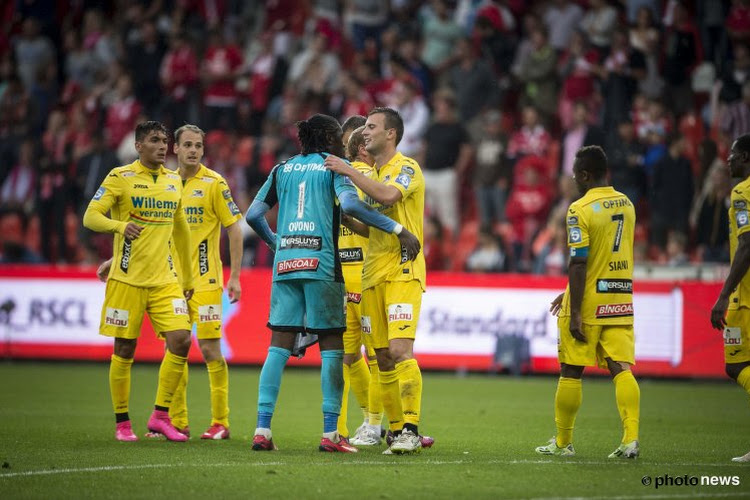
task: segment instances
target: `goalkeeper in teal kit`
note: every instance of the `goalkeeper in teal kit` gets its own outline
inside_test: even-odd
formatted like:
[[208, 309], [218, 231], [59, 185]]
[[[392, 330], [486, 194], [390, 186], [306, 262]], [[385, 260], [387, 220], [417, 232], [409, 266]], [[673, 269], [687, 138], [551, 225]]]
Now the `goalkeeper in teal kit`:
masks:
[[[418, 239], [403, 227], [360, 201], [356, 190], [348, 179], [326, 169], [323, 164], [327, 155], [332, 154], [343, 157], [342, 131], [335, 118], [319, 114], [297, 124], [302, 153], [275, 166], [248, 211], [245, 219], [275, 253], [269, 324], [272, 333], [270, 347], [260, 376], [258, 404], [258, 419], [252, 447], [256, 451], [275, 449], [270, 428], [284, 368], [291, 354], [297, 332], [318, 334], [322, 361], [321, 372], [324, 428], [319, 450], [329, 452], [357, 452], [355, 448], [337, 434], [337, 421], [340, 411], [343, 386], [343, 336], [346, 326], [345, 290], [338, 250], [338, 239], [341, 211], [378, 230], [397, 235], [408, 258], [415, 259], [420, 250]], [[278, 203], [279, 209], [276, 235], [272, 232], [265, 218], [266, 211]]]

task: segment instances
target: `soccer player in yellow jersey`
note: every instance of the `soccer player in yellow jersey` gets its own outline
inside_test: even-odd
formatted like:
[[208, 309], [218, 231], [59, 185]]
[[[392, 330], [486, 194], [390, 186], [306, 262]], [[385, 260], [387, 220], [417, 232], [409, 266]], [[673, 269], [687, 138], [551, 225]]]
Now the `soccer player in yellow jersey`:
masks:
[[[163, 167], [168, 145], [167, 130], [162, 123], [150, 121], [137, 124], [134, 143], [140, 158], [131, 164], [113, 169], [95, 194], [84, 215], [83, 224], [91, 231], [114, 233], [114, 264], [110, 269], [101, 316], [100, 334], [115, 338], [109, 376], [111, 394], [116, 420], [116, 438], [121, 441], [136, 441], [129, 418], [130, 373], [143, 316], [147, 312], [156, 332], [166, 339], [167, 348], [160, 369], [155, 408], [148, 422], [148, 430], [163, 434], [171, 441], [186, 441], [187, 437], [173, 427], [168, 412], [184, 369], [190, 345], [190, 327], [187, 302], [193, 294], [193, 274], [189, 257], [191, 253], [190, 229], [181, 206], [182, 183], [179, 176]], [[179, 273], [181, 284], [171, 268], [169, 242], [173, 237], [178, 255], [185, 256]]]
[[[422, 387], [422, 375], [412, 352], [420, 310], [422, 294], [425, 290], [426, 270], [424, 256], [421, 252], [413, 262], [408, 259], [397, 239], [381, 231], [371, 229], [367, 258], [364, 265], [362, 279], [362, 331], [371, 337], [380, 372], [381, 397], [395, 439], [385, 454], [399, 454], [419, 452], [422, 446], [418, 428], [420, 418]], [[339, 174], [348, 176], [368, 197], [367, 201], [375, 208], [404, 226], [422, 242], [425, 188], [423, 175], [417, 162], [399, 153], [396, 148], [403, 135], [403, 122], [397, 111], [389, 108], [374, 108], [368, 115], [363, 134], [366, 150], [375, 160], [376, 177], [371, 178], [350, 167], [341, 159], [329, 156], [325, 163], [327, 167]]]
[[[364, 421], [353, 434], [350, 444], [366, 446], [379, 445], [381, 440], [382, 402], [380, 398], [379, 381], [379, 374], [376, 357], [368, 336], [363, 336], [361, 323], [362, 271], [367, 252], [369, 227], [346, 216], [346, 221], [340, 227], [338, 246], [347, 297], [347, 328], [344, 334], [344, 352], [343, 365], [344, 387], [341, 411], [338, 422], [338, 431], [341, 436], [348, 438], [349, 434], [347, 425], [348, 393], [351, 387], [364, 415]], [[351, 162], [351, 166], [367, 176], [374, 175], [373, 159], [365, 149], [363, 134], [365, 118], [361, 116], [353, 116], [346, 120], [342, 128], [347, 157]], [[368, 361], [364, 359], [361, 352], [363, 341], [367, 349]], [[363, 193], [359, 190], [359, 195], [363, 198]]]
[[[728, 163], [731, 176], [742, 180], [732, 189], [729, 211], [730, 231], [729, 231], [731, 263], [730, 270], [719, 296], [711, 312], [711, 322], [713, 327], [723, 332], [725, 348], [725, 366], [727, 375], [733, 379], [750, 395], [750, 275], [747, 271], [750, 267], [750, 222], [748, 215], [750, 208], [750, 135], [743, 135], [736, 139], [731, 148]], [[742, 456], [733, 458], [733, 462], [750, 462], [750, 452]]]
[[536, 448], [538, 454], [568, 456], [576, 454], [572, 445], [575, 419], [582, 400], [581, 379], [586, 366], [599, 366], [609, 370], [614, 380], [616, 400], [624, 431], [621, 444], [608, 458], [636, 458], [639, 453], [638, 435], [639, 427], [640, 389], [630, 369], [634, 363], [634, 343], [632, 287], [635, 212], [630, 199], [607, 184], [607, 157], [599, 146], [588, 146], [577, 151], [573, 170], [574, 178], [581, 197], [570, 205], [567, 215], [568, 244], [570, 248], [569, 283], [566, 291], [552, 302], [551, 312], [558, 315], [558, 353], [561, 369], [555, 400], [556, 437], [547, 444]]
[[[198, 343], [208, 369], [212, 417], [211, 426], [201, 435], [202, 439], [229, 439], [228, 406], [228, 367], [221, 352], [223, 271], [219, 252], [221, 225], [227, 228], [230, 252], [230, 276], [226, 286], [231, 302], [239, 301], [241, 294], [239, 278], [243, 246], [241, 227], [236, 223], [242, 218], [226, 182], [221, 175], [201, 164], [204, 150], [204, 132], [197, 126], [188, 124], [176, 129], [174, 149], [178, 162], [178, 172], [183, 184], [182, 206], [191, 230], [193, 245], [191, 257], [193, 272], [196, 281], [194, 294], [189, 302], [190, 322], [197, 324]], [[170, 412], [173, 425], [184, 434], [189, 435], [186, 390], [188, 379], [188, 364], [174, 396]], [[172, 252], [175, 268], [180, 269], [179, 254]], [[101, 269], [109, 270], [105, 262]]]

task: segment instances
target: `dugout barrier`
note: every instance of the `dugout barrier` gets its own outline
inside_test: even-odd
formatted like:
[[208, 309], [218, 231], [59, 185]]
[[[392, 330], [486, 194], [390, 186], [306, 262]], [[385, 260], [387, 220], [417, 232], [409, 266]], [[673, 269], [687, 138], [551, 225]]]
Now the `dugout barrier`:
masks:
[[[549, 303], [566, 285], [566, 279], [518, 275], [483, 275], [432, 272], [428, 278], [428, 290], [424, 296], [415, 350], [421, 366], [426, 369], [557, 373], [557, 321], [548, 314]], [[93, 268], [25, 267], [0, 267], [0, 357], [21, 359], [110, 360], [112, 340], [97, 334], [105, 285], [96, 280]], [[723, 377], [723, 338], [709, 326], [709, 312], [721, 288], [721, 283], [686, 282], [635, 282], [634, 289], [637, 373], [641, 375], [676, 377]], [[261, 364], [265, 358], [269, 337], [266, 327], [270, 297], [270, 269], [244, 270], [241, 276], [243, 295], [240, 303], [230, 304], [227, 297], [223, 298], [224, 336], [222, 347], [228, 362], [235, 364]], [[163, 354], [163, 343], [156, 339], [149, 321], [145, 319], [136, 355], [138, 361], [159, 361]], [[316, 348], [304, 358], [290, 361], [292, 365], [317, 365], [321, 361]], [[201, 361], [199, 350], [194, 346], [189, 357], [193, 361]]]

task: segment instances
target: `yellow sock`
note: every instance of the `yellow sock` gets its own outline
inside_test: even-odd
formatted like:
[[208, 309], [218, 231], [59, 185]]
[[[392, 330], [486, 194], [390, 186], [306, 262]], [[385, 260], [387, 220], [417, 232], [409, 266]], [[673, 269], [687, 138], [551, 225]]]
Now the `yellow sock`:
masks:
[[750, 367], [745, 367], [740, 373], [737, 378], [737, 382], [750, 396]]
[[577, 379], [560, 377], [555, 397], [555, 420], [557, 429], [556, 440], [557, 447], [564, 447], [571, 443], [573, 438], [573, 432], [576, 416], [582, 401], [582, 383], [581, 379]]
[[347, 424], [348, 412], [348, 396], [350, 385], [350, 366], [344, 363], [343, 366], [343, 375], [344, 385], [342, 394], [341, 407], [340, 413], [337, 422], [337, 429], [339, 434], [343, 437], [349, 437]]
[[371, 375], [364, 357], [361, 357], [351, 365], [349, 369], [350, 386], [355, 396], [365, 419], [368, 419], [369, 395], [369, 388]]
[[623, 425], [623, 434], [622, 443], [626, 444], [638, 439], [639, 431], [640, 399], [640, 390], [638, 384], [630, 370], [625, 370], [614, 377], [616, 401]]
[[109, 374], [109, 378], [111, 397], [115, 414], [122, 413], [128, 413], [129, 409], [129, 400], [131, 380], [131, 368], [133, 363], [133, 359], [126, 359], [113, 354], [111, 357], [111, 361]]
[[421, 408], [422, 388], [422, 376], [416, 359], [410, 359], [396, 364], [396, 370], [398, 374], [404, 418], [404, 423], [419, 426]]
[[381, 426], [383, 415], [383, 404], [381, 396], [380, 379], [380, 375], [379, 368], [377, 364], [377, 360], [373, 358], [368, 363], [370, 370], [369, 399], [368, 397], [368, 415], [369, 425], [374, 426]]
[[174, 427], [178, 429], [185, 429], [188, 425], [187, 393], [186, 395], [188, 380], [188, 363], [185, 363], [184, 370], [174, 394], [170, 408], [169, 413], [170, 418]]
[[206, 363], [209, 378], [212, 420], [212, 425], [217, 424], [222, 425], [229, 429], [229, 424], [228, 417], [229, 413], [228, 396], [228, 388], [229, 384], [228, 375], [228, 368], [225, 358], [220, 359]]
[[184, 372], [184, 366], [187, 360], [187, 357], [178, 356], [166, 350], [159, 372], [159, 381], [158, 385], [155, 405], [168, 408], [171, 406], [176, 389]]
[[404, 416], [402, 408], [401, 389], [400, 391], [398, 373], [396, 369], [389, 371], [380, 371], [380, 381], [381, 395], [384, 408], [388, 415], [389, 419], [389, 427], [391, 431], [398, 431], [402, 430], [404, 422]]

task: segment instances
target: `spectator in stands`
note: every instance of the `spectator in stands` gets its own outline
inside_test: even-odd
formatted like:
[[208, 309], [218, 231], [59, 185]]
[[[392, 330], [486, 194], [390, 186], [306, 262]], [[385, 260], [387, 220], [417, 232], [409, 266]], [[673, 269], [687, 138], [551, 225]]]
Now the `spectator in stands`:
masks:
[[147, 109], [155, 109], [159, 104], [161, 94], [160, 87], [160, 71], [166, 47], [162, 38], [153, 22], [144, 22], [140, 28], [139, 39], [128, 44], [127, 51], [127, 59], [132, 67], [137, 67], [138, 71], [133, 72], [134, 91], [137, 98]]
[[617, 23], [617, 11], [604, 0], [590, 0], [590, 7], [583, 17], [580, 26], [586, 33], [593, 46], [599, 50], [602, 57], [606, 56], [609, 50], [612, 40], [612, 35]]
[[78, 31], [69, 28], [64, 34], [64, 73], [69, 82], [75, 82], [88, 91], [94, 85], [94, 76], [97, 69], [98, 63], [93, 52], [83, 48], [81, 37]]
[[661, 13], [661, 0], [626, 0], [621, 3], [625, 3], [627, 23], [633, 24], [637, 22], [640, 11], [645, 6], [650, 12], [653, 19], [657, 19]]
[[691, 75], [696, 66], [702, 61], [703, 57], [699, 34], [696, 25], [691, 19], [683, 3], [676, 2], [673, 12], [673, 23], [666, 33], [663, 45], [664, 51], [663, 73], [667, 87], [665, 91], [665, 100], [669, 108], [677, 115], [685, 113], [693, 104], [693, 96], [691, 86]]
[[397, 54], [401, 57], [406, 68], [414, 79], [415, 77], [419, 82], [425, 99], [429, 99], [433, 88], [433, 77], [430, 69], [421, 59], [419, 53], [419, 38], [414, 35], [409, 35], [399, 40]]
[[604, 120], [603, 125], [605, 129], [614, 131], [618, 123], [628, 118], [631, 107], [632, 99], [637, 90], [637, 83], [646, 76], [646, 63], [642, 53], [636, 50], [632, 50], [629, 44], [627, 31], [617, 29], [612, 36], [612, 44], [610, 53], [604, 62], [602, 75], [604, 83], [603, 87], [604, 103]]
[[532, 34], [537, 30], [543, 27], [542, 21], [532, 12], [528, 12], [523, 19], [523, 25], [522, 36], [517, 45], [515, 51], [513, 63], [511, 67], [511, 73], [514, 77], [519, 78], [521, 68], [526, 65], [529, 58], [533, 50]]
[[567, 49], [571, 38], [582, 20], [584, 13], [579, 5], [569, 0], [555, 0], [548, 5], [545, 11], [543, 18], [549, 34], [550, 45], [559, 53]]
[[532, 50], [529, 56], [520, 67], [518, 76], [523, 85], [524, 102], [535, 107], [548, 118], [557, 110], [557, 56], [555, 51], [548, 43], [546, 31], [542, 28], [537, 28], [531, 34]]
[[719, 96], [720, 100], [725, 103], [732, 103], [742, 98], [742, 86], [747, 82], [750, 77], [750, 47], [745, 43], [736, 43], [733, 48], [734, 57], [733, 60], [725, 62], [721, 76], [721, 88]]
[[367, 42], [369, 40], [374, 43], [375, 50], [380, 51], [380, 44], [381, 34], [388, 20], [389, 11], [388, 0], [352, 0], [346, 4], [348, 8], [345, 14], [345, 20], [350, 30], [355, 49], [360, 52], [366, 48]]
[[646, 177], [643, 169], [645, 148], [637, 139], [633, 124], [629, 120], [625, 120], [618, 125], [617, 136], [609, 139], [607, 150], [612, 187], [626, 195], [636, 207], [645, 193], [646, 185]]
[[133, 92], [132, 80], [130, 76], [126, 75], [122, 75], [117, 82], [115, 95], [115, 99], [108, 108], [106, 118], [106, 127], [108, 135], [108, 147], [112, 149], [117, 149], [120, 145], [125, 137], [134, 129], [137, 118], [143, 109], [141, 104], [136, 98]]
[[750, 6], [746, 0], [732, 0], [729, 14], [726, 19], [726, 28], [731, 38], [736, 41], [750, 41]]
[[531, 155], [544, 157], [547, 153], [552, 141], [551, 137], [540, 121], [538, 112], [535, 107], [528, 105], [522, 109], [522, 127], [512, 134], [508, 145], [507, 158], [515, 163], [520, 158]]
[[88, 204], [111, 169], [119, 165], [118, 159], [114, 152], [107, 147], [102, 133], [98, 131], [93, 134], [91, 151], [76, 162], [73, 199], [76, 212], [81, 218]]
[[687, 251], [688, 238], [686, 234], [678, 231], [670, 231], [667, 237], [666, 254], [665, 256], [667, 265], [671, 267], [676, 267], [683, 266], [689, 263], [689, 258]]
[[487, 17], [479, 17], [476, 22], [473, 35], [479, 47], [481, 57], [492, 69], [495, 74], [504, 77], [500, 84], [503, 86], [508, 85], [505, 79], [507, 72], [513, 61], [516, 43], [512, 33], [505, 32], [500, 29]]
[[689, 160], [684, 156], [685, 138], [677, 133], [670, 135], [667, 141], [668, 154], [663, 157], [654, 167], [651, 189], [650, 205], [651, 211], [651, 241], [661, 249], [665, 250], [667, 234], [671, 231], [687, 234], [689, 227], [689, 217], [693, 201], [695, 183]]
[[29, 89], [33, 84], [40, 68], [43, 68], [55, 62], [55, 52], [52, 44], [48, 37], [40, 34], [39, 25], [36, 19], [32, 18], [28, 18], [23, 21], [21, 35], [15, 44], [15, 54], [18, 74], [25, 87]]
[[197, 101], [196, 89], [198, 80], [198, 62], [194, 51], [183, 33], [177, 33], [171, 38], [170, 46], [161, 63], [160, 78], [162, 89], [162, 111], [164, 115], [163, 121], [174, 129], [185, 123], [194, 123], [197, 119], [196, 107]]
[[637, 12], [637, 17], [635, 23], [631, 27], [629, 31], [629, 36], [630, 46], [634, 49], [644, 53], [648, 51], [651, 45], [658, 42], [659, 38], [659, 32], [656, 26], [654, 12], [646, 6], [641, 6]]
[[727, 167], [720, 161], [714, 164], [709, 171], [701, 194], [696, 203], [697, 215], [693, 225], [695, 230], [698, 255], [703, 262], [727, 262], [729, 258], [728, 239], [728, 206], [731, 189], [731, 181]]
[[661, 98], [665, 84], [664, 79], [661, 73], [661, 67], [662, 59], [660, 43], [660, 37], [655, 37], [646, 36], [643, 49], [637, 49], [643, 56], [643, 76], [638, 79], [638, 92], [647, 98], [653, 99], [657, 99]]
[[720, 122], [720, 128], [730, 143], [736, 138], [746, 133], [750, 132], [750, 79], [742, 85], [742, 98], [730, 104], [724, 110]]
[[572, 122], [566, 131], [562, 143], [562, 168], [561, 175], [566, 176], [573, 176], [573, 165], [575, 161], [577, 151], [582, 147], [592, 145], [604, 146], [604, 135], [601, 129], [588, 123], [588, 109], [587, 105], [584, 101], [580, 101], [574, 104]]
[[428, 270], [441, 270], [445, 269], [445, 257], [442, 249], [445, 241], [443, 229], [438, 218], [433, 215], [425, 219], [424, 224], [424, 243], [422, 248], [425, 258], [426, 266]]
[[570, 38], [570, 43], [560, 59], [558, 70], [562, 83], [562, 90], [559, 97], [558, 116], [563, 129], [569, 128], [571, 124], [574, 102], [579, 101], [588, 101], [592, 107], [597, 107], [595, 102], [601, 99], [596, 90], [596, 78], [599, 71], [599, 52], [590, 47], [586, 39], [586, 35], [581, 31], [575, 31]]
[[465, 265], [467, 271], [472, 272], [494, 273], [504, 271], [506, 258], [504, 253], [498, 236], [494, 235], [489, 229], [480, 231], [477, 246], [467, 259]]
[[417, 154], [421, 148], [421, 143], [430, 122], [430, 111], [422, 96], [418, 81], [410, 76], [398, 83], [395, 98], [396, 96], [395, 108], [403, 118], [404, 128], [403, 136], [399, 145], [399, 151], [405, 155], [411, 157]]
[[421, 59], [436, 74], [443, 72], [451, 63], [451, 55], [456, 45], [463, 35], [460, 28], [451, 17], [448, 2], [444, 0], [431, 0], [432, 12], [428, 12], [422, 22], [423, 45]]
[[425, 203], [438, 217], [443, 227], [448, 229], [453, 237], [457, 236], [461, 214], [459, 208], [459, 186], [472, 160], [473, 150], [468, 133], [458, 118], [455, 95], [449, 89], [440, 89], [433, 94], [434, 119], [425, 132], [423, 160], [419, 161], [425, 178]]
[[226, 42], [220, 30], [215, 30], [210, 33], [208, 46], [205, 53], [201, 68], [201, 74], [204, 86], [203, 102], [205, 113], [203, 122], [208, 131], [220, 128], [225, 130], [232, 129], [236, 126], [236, 110], [238, 97], [235, 82], [243, 63], [242, 54], [237, 46]]
[[724, 25], [728, 13], [726, 1], [704, 0], [697, 0], [696, 5], [697, 10], [696, 17], [699, 22], [702, 43], [705, 51], [706, 60], [714, 64], [715, 67], [721, 69], [725, 62], [728, 51], [728, 38]]
[[31, 133], [33, 120], [35, 111], [35, 107], [29, 93], [18, 76], [12, 73], [8, 80], [4, 91], [0, 97], [0, 136], [8, 139], [11, 143]]
[[32, 139], [25, 139], [20, 145], [16, 164], [11, 168], [0, 189], [0, 206], [5, 207], [14, 207], [23, 209], [27, 213], [31, 213], [34, 207], [38, 165], [35, 159], [35, 144]]
[[559, 276], [565, 274], [567, 267], [567, 231], [565, 217], [567, 211], [567, 210], [551, 215], [546, 228], [536, 239], [534, 243], [534, 253], [535, 259], [533, 273], [546, 275]]
[[475, 144], [476, 156], [474, 171], [474, 186], [481, 227], [492, 227], [494, 223], [504, 222], [505, 218], [505, 206], [511, 181], [511, 173], [505, 163], [505, 153], [507, 146], [507, 138], [502, 130], [501, 117], [499, 111], [489, 111], [484, 114], [484, 129]]
[[338, 80], [340, 65], [338, 57], [328, 49], [329, 40], [323, 33], [316, 33], [307, 49], [301, 52], [292, 60], [287, 78], [288, 82], [292, 84], [301, 96], [306, 92], [320, 96], [333, 91], [338, 87]]
[[2, 208], [0, 211], [0, 264], [37, 264], [45, 262], [42, 258], [26, 245], [25, 241], [28, 227], [28, 216], [21, 210], [17, 208]]
[[499, 95], [496, 78], [487, 64], [479, 60], [470, 40], [464, 37], [457, 42], [455, 52], [458, 62], [452, 69], [449, 75], [449, 85], [455, 93], [459, 118], [473, 136], [481, 127], [481, 112], [486, 109], [491, 109], [499, 103]]

